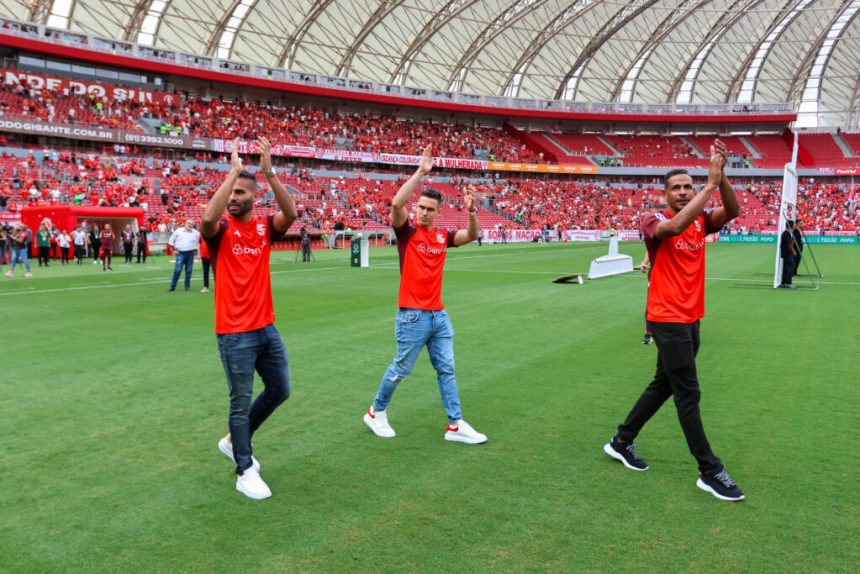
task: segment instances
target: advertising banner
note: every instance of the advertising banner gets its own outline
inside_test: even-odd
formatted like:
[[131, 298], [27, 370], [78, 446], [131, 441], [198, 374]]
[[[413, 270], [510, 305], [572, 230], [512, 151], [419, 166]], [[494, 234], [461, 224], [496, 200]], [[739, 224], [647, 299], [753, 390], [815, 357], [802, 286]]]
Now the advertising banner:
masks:
[[596, 165], [550, 164], [513, 163], [509, 162], [487, 162], [486, 169], [496, 171], [509, 171], [518, 172], [541, 173], [576, 174], [594, 174], [598, 173]]
[[143, 103], [153, 103], [171, 105], [179, 100], [179, 97], [173, 94], [117, 86], [91, 81], [48, 76], [15, 70], [0, 69], [2, 75], [3, 83], [7, 85], [24, 85], [34, 91], [60, 92], [66, 95], [93, 95], [98, 98], [104, 98], [122, 100], [131, 100]]

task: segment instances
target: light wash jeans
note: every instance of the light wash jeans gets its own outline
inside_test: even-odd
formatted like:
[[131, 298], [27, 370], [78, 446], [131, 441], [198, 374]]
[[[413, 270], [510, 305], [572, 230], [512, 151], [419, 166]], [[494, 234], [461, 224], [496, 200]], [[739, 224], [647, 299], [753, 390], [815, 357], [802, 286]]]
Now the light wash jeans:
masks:
[[411, 309], [399, 309], [396, 316], [395, 333], [397, 344], [397, 354], [381, 379], [379, 390], [373, 404], [374, 411], [384, 411], [389, 403], [397, 385], [411, 373], [421, 349], [427, 345], [431, 363], [437, 373], [438, 384], [443, 405], [446, 411], [449, 422], [454, 423], [462, 418], [458, 389], [456, 383], [453, 344], [454, 331], [448, 315], [444, 310], [434, 311]]
[[[287, 352], [279, 333], [271, 323], [262, 329], [241, 333], [217, 335], [218, 346], [230, 393], [229, 429], [231, 433], [237, 475], [252, 467], [252, 449], [251, 440], [254, 434], [277, 407], [290, 397], [290, 379]], [[263, 390], [252, 403], [255, 370], [259, 374], [264, 386]]]
[[28, 255], [29, 248], [19, 249], [14, 249], [13, 247], [11, 254], [11, 269], [13, 272], [18, 262], [22, 263], [25, 267], [27, 272], [31, 271]]

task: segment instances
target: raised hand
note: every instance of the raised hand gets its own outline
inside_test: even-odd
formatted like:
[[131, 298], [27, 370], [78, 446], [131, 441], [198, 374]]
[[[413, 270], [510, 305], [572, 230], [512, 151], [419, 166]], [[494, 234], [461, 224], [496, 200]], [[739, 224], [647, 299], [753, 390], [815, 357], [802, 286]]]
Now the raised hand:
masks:
[[429, 173], [432, 169], [433, 163], [433, 159], [431, 151], [431, 145], [427, 145], [424, 150], [419, 164], [418, 171], [421, 175], [425, 175]]
[[267, 138], [261, 136], [256, 139], [258, 151], [261, 157], [261, 167], [264, 174], [268, 174], [272, 172], [271, 144]]
[[464, 195], [464, 203], [466, 210], [470, 212], [475, 210], [475, 188], [473, 185], [469, 185]]
[[723, 169], [727, 165], [728, 159], [728, 151], [725, 143], [718, 139], [714, 139], [714, 145], [718, 154], [722, 157], [722, 163]]
[[722, 178], [722, 171], [725, 164], [725, 158], [717, 149], [714, 145], [710, 145], [710, 156], [707, 185], [713, 189], [718, 187]]
[[235, 138], [232, 143], [231, 166], [232, 170], [240, 171], [244, 170], [244, 168], [240, 157], [239, 156], [239, 138]]

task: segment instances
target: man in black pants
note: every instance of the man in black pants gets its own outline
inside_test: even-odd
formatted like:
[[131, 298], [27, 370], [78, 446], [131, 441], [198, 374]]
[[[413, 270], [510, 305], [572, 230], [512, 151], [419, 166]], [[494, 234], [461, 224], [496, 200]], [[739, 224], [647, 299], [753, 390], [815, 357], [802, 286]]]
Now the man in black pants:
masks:
[[794, 222], [791, 220], [786, 220], [786, 229], [782, 232], [780, 240], [780, 256], [782, 260], [782, 278], [779, 288], [797, 289], [792, 283], [792, 279], [796, 271], [795, 262], [797, 259], [798, 254], [794, 244], [793, 229], [794, 231]]
[[804, 245], [803, 239], [803, 235], [798, 227], [797, 222], [794, 222], [792, 233], [796, 255], [794, 259], [794, 265], [793, 274], [796, 275], [798, 274], [800, 262], [801, 262]]
[[143, 263], [146, 264], [147, 252], [147, 240], [148, 232], [145, 226], [139, 228], [137, 235], [137, 264], [141, 263], [141, 258], [143, 259]]
[[[707, 183], [699, 194], [695, 192], [691, 178], [685, 170], [671, 170], [665, 177], [664, 195], [668, 207], [664, 212], [644, 215], [641, 225], [651, 264], [647, 309], [648, 327], [658, 348], [658, 359], [654, 379], [643, 392], [614, 437], [604, 447], [604, 452], [633, 470], [643, 471], [648, 469], [647, 463], [639, 457], [634, 441], [640, 431], [670, 396], [674, 398], [679, 420], [691, 453], [697, 460], [700, 473], [696, 486], [722, 500], [735, 501], [744, 499], [744, 494], [731, 479], [721, 461], [712, 451], [704, 431], [699, 408], [700, 392], [695, 360], [700, 345], [699, 324], [704, 314], [705, 238], [739, 215], [739, 202], [723, 171], [728, 159], [725, 145], [717, 139], [711, 149]], [[705, 209], [716, 188], [720, 189], [723, 207]]]

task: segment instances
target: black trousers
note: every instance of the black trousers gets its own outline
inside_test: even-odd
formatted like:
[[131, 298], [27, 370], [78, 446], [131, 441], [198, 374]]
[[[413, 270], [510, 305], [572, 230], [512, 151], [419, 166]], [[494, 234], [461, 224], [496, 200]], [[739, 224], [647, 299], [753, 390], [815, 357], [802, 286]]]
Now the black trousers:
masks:
[[40, 268], [44, 263], [45, 267], [49, 265], [50, 251], [50, 246], [38, 246], [38, 254], [39, 264]]
[[795, 261], [794, 256], [790, 255], [782, 258], [783, 267], [782, 272], [782, 284], [786, 284], [788, 285], [792, 284], [792, 278], [796, 271], [795, 265]]
[[644, 426], [670, 396], [674, 399], [678, 417], [690, 451], [697, 461], [701, 473], [710, 474], [721, 471], [722, 463], [712, 451], [704, 431], [699, 408], [700, 390], [696, 369], [695, 359], [700, 345], [700, 321], [690, 324], [653, 322], [647, 321], [647, 327], [653, 336], [658, 349], [658, 357], [654, 379], [643, 392], [623, 423], [618, 428], [618, 437], [624, 442], [633, 441]]
[[211, 261], [210, 258], [201, 257], [202, 268], [203, 276], [203, 284], [205, 288], [209, 288], [209, 281]]
[[137, 245], [137, 263], [141, 263], [141, 258], [143, 259], [143, 263], [146, 263], [147, 256], [146, 251], [147, 246], [146, 243], [142, 243], [138, 242]]
[[132, 262], [133, 243], [129, 242], [123, 242], [124, 255], [125, 259], [125, 263], [131, 264]]

